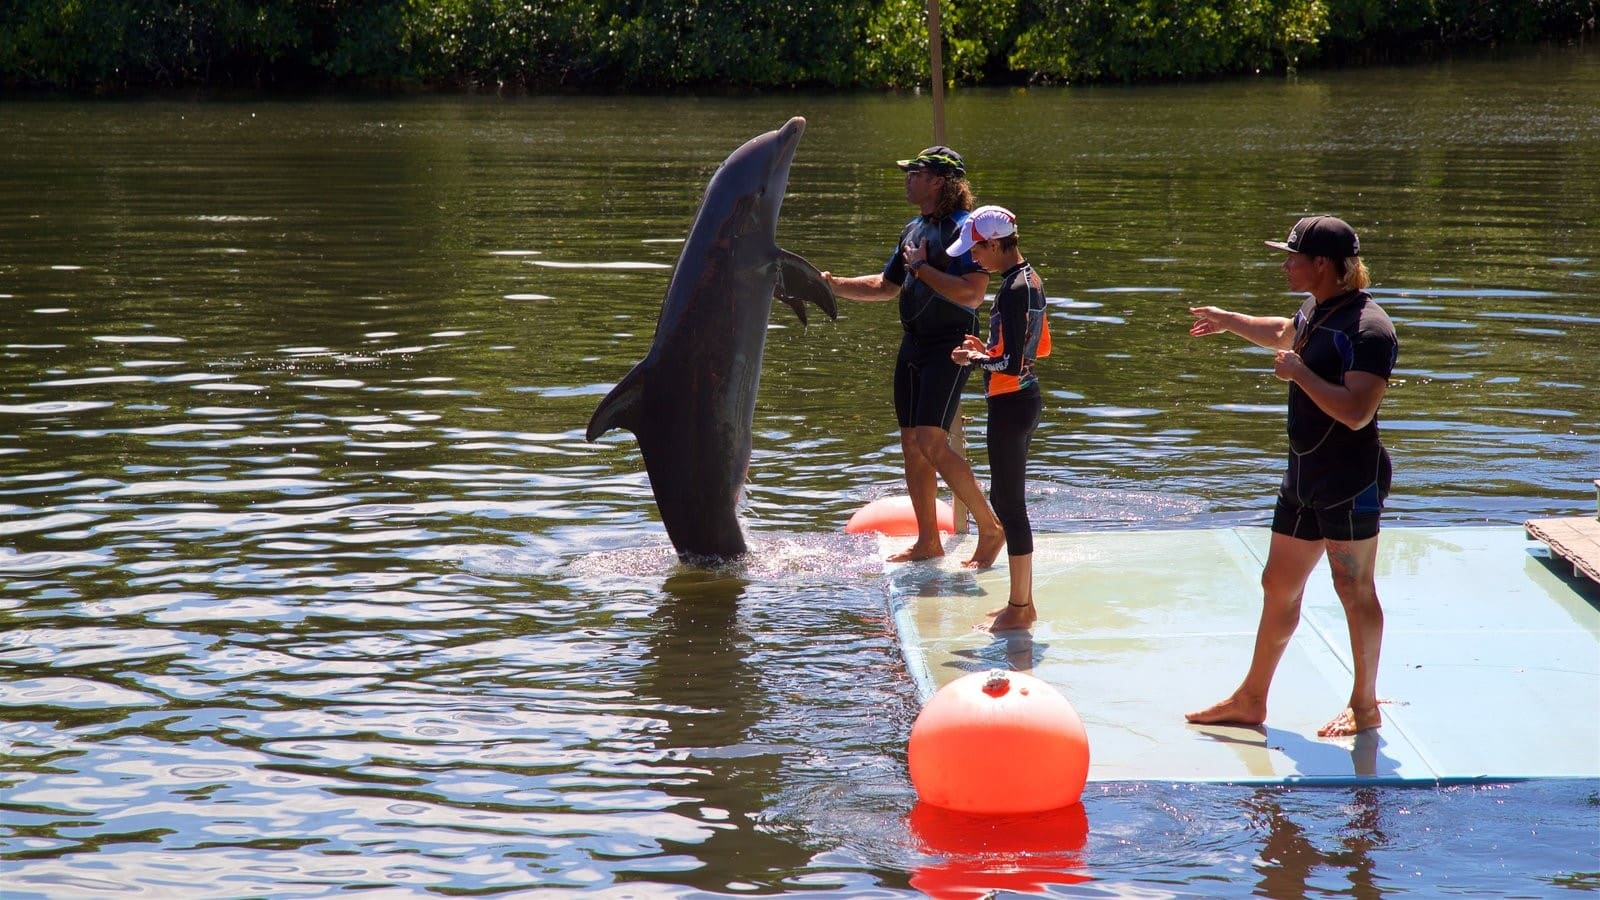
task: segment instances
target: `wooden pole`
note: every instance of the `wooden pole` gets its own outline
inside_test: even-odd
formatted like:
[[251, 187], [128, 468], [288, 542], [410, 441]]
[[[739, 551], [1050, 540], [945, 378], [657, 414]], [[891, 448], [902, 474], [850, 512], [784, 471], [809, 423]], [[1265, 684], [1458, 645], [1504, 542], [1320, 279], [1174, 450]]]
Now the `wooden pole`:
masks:
[[933, 102], [933, 135], [935, 144], [945, 144], [944, 91], [944, 80], [942, 70], [942, 37], [939, 0], [927, 0], [928, 26], [930, 42], [931, 72], [931, 82]]
[[[931, 85], [933, 104], [933, 144], [945, 144], [944, 79], [942, 69], [942, 31], [939, 0], [927, 0], [928, 27], [930, 46]], [[968, 534], [968, 511], [960, 499], [952, 495], [952, 505], [954, 522], [958, 534]], [[958, 409], [951, 438], [954, 449], [965, 457], [965, 441], [964, 428], [969, 419], [961, 415]]]
[[[966, 453], [965, 427], [972, 421], [971, 417], [960, 415], [958, 405], [958, 411], [953, 423], [953, 428], [950, 438], [953, 449], [965, 459]], [[966, 535], [969, 531], [969, 511], [963, 502], [952, 493], [952, 510], [955, 529], [957, 534]]]

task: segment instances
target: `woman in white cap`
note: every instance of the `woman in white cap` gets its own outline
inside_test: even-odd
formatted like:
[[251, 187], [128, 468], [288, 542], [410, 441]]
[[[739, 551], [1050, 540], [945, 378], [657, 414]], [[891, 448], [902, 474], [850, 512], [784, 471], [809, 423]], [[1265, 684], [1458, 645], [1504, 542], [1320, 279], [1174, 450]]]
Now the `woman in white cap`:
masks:
[[1031, 563], [1033, 542], [1025, 495], [1026, 465], [1029, 446], [1042, 412], [1042, 396], [1035, 370], [1036, 359], [1049, 354], [1050, 340], [1046, 316], [1046, 300], [1041, 280], [1020, 252], [1015, 215], [1005, 208], [993, 205], [976, 208], [963, 225], [959, 238], [945, 250], [952, 258], [969, 252], [980, 266], [1003, 279], [990, 310], [988, 343], [971, 334], [951, 352], [951, 359], [961, 365], [974, 365], [983, 370], [987, 405], [986, 442], [991, 474], [990, 502], [1005, 532], [1010, 579], [1008, 604], [992, 614], [991, 632], [1029, 627], [1037, 618], [1032, 595]]
[[1290, 290], [1310, 295], [1293, 318], [1253, 317], [1208, 306], [1192, 308], [1191, 336], [1230, 332], [1275, 352], [1274, 375], [1290, 383], [1288, 405], [1289, 459], [1277, 500], [1268, 557], [1262, 577], [1264, 602], [1250, 667], [1242, 683], [1227, 699], [1186, 716], [1189, 722], [1259, 725], [1265, 722], [1268, 691], [1277, 665], [1299, 621], [1302, 596], [1311, 571], [1325, 553], [1347, 620], [1355, 672], [1347, 707], [1318, 731], [1321, 736], [1351, 735], [1381, 726], [1376, 684], [1384, 619], [1374, 583], [1380, 514], [1392, 480], [1390, 459], [1380, 440], [1377, 414], [1397, 358], [1398, 342], [1390, 319], [1365, 291], [1370, 277], [1360, 257], [1359, 238], [1347, 223], [1330, 215], [1301, 218], [1284, 241], [1265, 243], [1288, 254], [1282, 266]]

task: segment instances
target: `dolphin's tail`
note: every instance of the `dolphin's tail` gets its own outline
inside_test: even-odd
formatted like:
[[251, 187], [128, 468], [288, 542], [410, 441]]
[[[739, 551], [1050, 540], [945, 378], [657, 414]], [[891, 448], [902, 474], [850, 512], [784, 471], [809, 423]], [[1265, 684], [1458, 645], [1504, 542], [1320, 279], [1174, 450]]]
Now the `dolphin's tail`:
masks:
[[775, 297], [783, 301], [793, 309], [803, 324], [808, 321], [803, 303], [809, 302], [819, 307], [832, 319], [837, 319], [837, 308], [833, 293], [821, 276], [820, 271], [805, 259], [789, 251], [780, 249], [778, 253], [779, 265], [779, 275], [775, 287]]
[[586, 434], [586, 439], [591, 442], [613, 428], [624, 428], [637, 434], [638, 410], [644, 379], [640, 372], [640, 366], [636, 365], [604, 398], [591, 417]]

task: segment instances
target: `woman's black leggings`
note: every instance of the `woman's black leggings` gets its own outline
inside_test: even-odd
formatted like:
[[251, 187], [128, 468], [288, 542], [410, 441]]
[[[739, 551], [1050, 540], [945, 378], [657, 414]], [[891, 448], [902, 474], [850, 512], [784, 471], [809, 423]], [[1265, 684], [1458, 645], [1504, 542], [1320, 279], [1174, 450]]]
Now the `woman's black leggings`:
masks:
[[1026, 507], [1025, 489], [1027, 456], [1031, 439], [1042, 413], [1042, 396], [1037, 385], [1021, 391], [989, 397], [986, 436], [991, 478], [990, 502], [1005, 532], [1008, 556], [1027, 555], [1033, 553], [1033, 539]]

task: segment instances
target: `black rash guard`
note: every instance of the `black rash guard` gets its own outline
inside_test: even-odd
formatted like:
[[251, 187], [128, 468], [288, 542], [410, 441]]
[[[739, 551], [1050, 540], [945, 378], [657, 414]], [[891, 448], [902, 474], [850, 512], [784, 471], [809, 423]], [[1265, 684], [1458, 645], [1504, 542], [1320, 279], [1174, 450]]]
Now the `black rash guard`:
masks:
[[977, 333], [977, 311], [963, 306], [940, 294], [920, 279], [909, 277], [902, 253], [902, 247], [926, 241], [926, 263], [940, 271], [959, 277], [981, 271], [969, 253], [951, 259], [944, 250], [955, 241], [969, 213], [958, 209], [948, 217], [920, 216], [909, 221], [883, 271], [885, 280], [900, 286], [899, 311], [902, 325], [907, 337], [921, 347], [948, 355], [950, 349], [960, 344], [965, 335]]
[[[1298, 385], [1290, 383], [1287, 426], [1290, 453], [1280, 492], [1284, 498], [1309, 507], [1329, 507], [1345, 502], [1376, 485], [1380, 497], [1388, 493], [1392, 471], [1389, 457], [1380, 440], [1377, 416], [1359, 430], [1349, 429], [1322, 410]], [[1320, 378], [1342, 385], [1347, 371], [1366, 372], [1388, 380], [1398, 357], [1398, 341], [1390, 318], [1365, 292], [1355, 291], [1319, 303], [1309, 298], [1294, 317], [1295, 346], [1303, 362]]]

